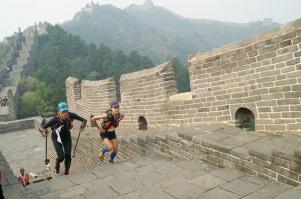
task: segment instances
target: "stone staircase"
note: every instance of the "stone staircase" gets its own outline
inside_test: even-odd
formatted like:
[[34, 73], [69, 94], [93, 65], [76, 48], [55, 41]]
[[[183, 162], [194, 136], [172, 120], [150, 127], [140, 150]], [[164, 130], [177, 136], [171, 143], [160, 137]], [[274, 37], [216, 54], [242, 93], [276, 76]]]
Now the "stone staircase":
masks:
[[176, 198], [232, 199], [241, 198], [245, 199], [264, 198], [289, 199], [300, 198], [301, 193], [299, 165], [299, 147], [301, 143], [301, 137], [286, 135], [272, 135], [259, 132], [248, 132], [226, 126], [213, 125], [196, 128], [176, 128], [139, 132], [119, 129], [118, 135], [123, 135], [118, 138], [120, 143], [120, 151], [115, 164], [108, 164], [107, 160], [101, 162], [97, 161], [98, 145], [94, 135], [88, 130], [87, 134], [81, 138], [79, 152], [73, 160], [71, 175], [55, 177], [54, 179], [32, 184], [24, 188], [14, 182], [14, 176], [8, 177], [3, 187], [7, 198], [91, 198]]
[[279, 199], [290, 198], [290, 199], [299, 198], [301, 193], [301, 189], [288, 185], [257, 177], [247, 175], [247, 174], [236, 169], [231, 169], [227, 168], [221, 169], [206, 163], [200, 163], [184, 160], [172, 160], [162, 157], [155, 153], [147, 153], [144, 155], [140, 155], [129, 160], [120, 161], [112, 165], [106, 165], [67, 176], [60, 176], [51, 180], [29, 185], [25, 188], [17, 184], [3, 187], [7, 198], [21, 199], [36, 199], [34, 198], [49, 199], [84, 198], [88, 199], [111, 198], [122, 199], [137, 198], [150, 199], [154, 198], [171, 199], [179, 198], [226, 199], [235, 199], [242, 198], [246, 199], [255, 198], [275, 198]]

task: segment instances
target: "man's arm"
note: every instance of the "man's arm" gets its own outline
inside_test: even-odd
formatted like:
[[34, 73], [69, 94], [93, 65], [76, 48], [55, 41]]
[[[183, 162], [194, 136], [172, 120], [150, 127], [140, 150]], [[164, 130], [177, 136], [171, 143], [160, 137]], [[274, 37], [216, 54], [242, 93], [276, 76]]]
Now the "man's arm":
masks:
[[75, 113], [70, 112], [70, 118], [73, 119], [83, 122], [84, 122], [87, 120], [83, 118]]
[[71, 113], [70, 111], [70, 117], [71, 119], [75, 119], [82, 122], [82, 124], [80, 128], [80, 129], [84, 129], [86, 125], [87, 121], [87, 120], [81, 117], [75, 113]]
[[39, 129], [39, 130], [43, 137], [49, 136], [48, 135], [47, 127], [48, 128], [52, 126], [57, 122], [57, 118], [56, 117], [52, 117], [50, 120], [44, 123], [42, 123], [40, 128]]
[[44, 129], [46, 129], [52, 126], [57, 122], [57, 118], [56, 117], [52, 117], [51, 119], [47, 121], [43, 124], [41, 124], [41, 127]]

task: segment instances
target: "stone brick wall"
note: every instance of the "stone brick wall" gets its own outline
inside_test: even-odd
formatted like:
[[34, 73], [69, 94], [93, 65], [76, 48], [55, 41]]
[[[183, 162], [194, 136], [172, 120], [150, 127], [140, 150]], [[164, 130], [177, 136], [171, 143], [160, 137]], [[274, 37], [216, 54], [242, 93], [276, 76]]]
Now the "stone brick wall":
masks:
[[[300, 62], [301, 52], [301, 19], [287, 24], [272, 32], [262, 34], [244, 41], [223, 46], [209, 52], [197, 54], [189, 57], [188, 63], [190, 78], [191, 92], [178, 94], [176, 87], [175, 74], [172, 62], [167, 62], [154, 68], [133, 73], [122, 75], [120, 80], [121, 92], [121, 108], [126, 115], [121, 125], [125, 127], [138, 128], [139, 124], [138, 120], [140, 116], [146, 119], [148, 128], [154, 128], [172, 126], [184, 126], [199, 125], [207, 123], [220, 123], [235, 125], [237, 121], [236, 114], [240, 108], [245, 108], [251, 111], [255, 119], [255, 129], [259, 131], [300, 134], [301, 128], [301, 66]], [[67, 83], [67, 97], [73, 109], [77, 111], [92, 112], [101, 106], [95, 104], [105, 102], [88, 94], [83, 94], [79, 81], [71, 88]], [[86, 96], [86, 104], [73, 102]], [[105, 95], [104, 99], [109, 102], [112, 98]], [[90, 109], [89, 106], [95, 106], [95, 109]]]
[[69, 77], [66, 81], [67, 101], [70, 107], [70, 110], [78, 114], [87, 119], [89, 119], [91, 114], [100, 114], [106, 111], [109, 107], [110, 102], [116, 100], [116, 87], [115, 82], [113, 78], [109, 78], [104, 80], [98, 81], [86, 81], [88, 80], [81, 81], [78, 79], [71, 77]]
[[301, 92], [301, 66], [300, 62], [301, 52], [301, 19], [281, 27], [278, 31], [263, 34], [242, 42], [222, 47], [203, 54], [196, 55], [188, 60], [192, 93], [194, 104], [199, 104], [199, 109], [196, 115], [200, 121], [204, 120], [217, 121], [225, 121], [232, 125], [235, 121], [235, 113], [241, 107], [245, 107], [252, 111], [256, 119], [256, 129], [266, 131], [281, 131], [296, 132], [301, 130], [301, 107], [300, 102]]
[[[251, 175], [255, 175], [264, 178], [273, 180], [279, 182], [297, 186], [301, 184], [301, 178], [300, 149], [295, 149], [293, 154], [284, 152], [285, 150], [277, 148], [277, 146], [268, 146], [272, 148], [271, 152], [266, 151], [265, 147], [257, 148], [255, 144], [252, 148], [244, 147], [231, 149], [228, 145], [208, 139], [210, 134], [216, 136], [217, 133], [222, 135], [226, 132], [222, 128], [210, 126], [212, 127], [204, 127], [204, 130], [194, 134], [190, 131], [184, 131], [181, 133], [177, 133], [159, 134], [155, 135], [150, 133], [142, 133], [138, 135], [131, 136], [130, 138], [124, 137], [121, 139], [121, 145], [129, 145], [135, 148], [140, 148], [147, 152], [149, 151], [153, 151], [161, 155], [165, 155], [172, 159], [191, 160], [197, 162], [206, 162], [218, 167], [235, 168], [243, 171]], [[234, 129], [230, 129], [229, 133], [237, 132], [237, 137], [248, 137], [253, 135], [256, 136], [256, 132], [252, 134], [245, 132], [239, 132]], [[286, 140], [286, 147], [290, 144], [287, 138], [280, 138]], [[233, 135], [234, 140], [237, 139]], [[271, 140], [274, 138], [268, 138]]]
[[41, 118], [37, 117], [32, 117], [34, 118], [28, 118], [20, 120], [9, 121], [5, 122], [0, 122], [0, 133], [5, 133], [10, 132], [23, 130], [36, 128], [37, 129], [40, 125]]
[[175, 71], [172, 62], [166, 62], [151, 69], [141, 71], [133, 73], [122, 75], [120, 81], [120, 86], [122, 106], [122, 110], [126, 116], [124, 120], [121, 125], [138, 128], [138, 120], [141, 116], [147, 119], [149, 126], [154, 127], [158, 127], [166, 123], [168, 119], [167, 114], [168, 109], [167, 104], [169, 96], [176, 94], [177, 92], [175, 76]]

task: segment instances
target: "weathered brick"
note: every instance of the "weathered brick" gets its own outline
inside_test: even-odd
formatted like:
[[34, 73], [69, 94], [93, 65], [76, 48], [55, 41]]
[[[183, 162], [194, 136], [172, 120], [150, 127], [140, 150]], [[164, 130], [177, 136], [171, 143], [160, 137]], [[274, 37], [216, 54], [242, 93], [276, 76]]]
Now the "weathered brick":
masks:
[[[250, 65], [240, 65], [234, 69], [233, 72], [239, 72], [248, 70], [252, 69], [250, 67]], [[254, 57], [253, 59], [255, 59]]]
[[262, 95], [262, 99], [265, 100], [279, 99], [283, 99], [283, 93], [274, 93], [272, 94]]
[[[258, 113], [259, 118], [264, 119], [270, 118], [269, 117], [268, 113]], [[257, 119], [256, 124], [258, 124], [258, 120]], [[264, 124], [266, 123], [261, 123]]]
[[296, 58], [299, 57], [301, 57], [301, 51], [297, 51], [299, 52], [295, 52], [294, 55]]
[[209, 112], [211, 110], [208, 108], [200, 108], [199, 107], [198, 112]]
[[301, 105], [292, 105], [294, 106], [290, 106], [290, 111], [301, 111]]
[[277, 124], [288, 124], [295, 123], [295, 119], [276, 119], [273, 121]]
[[256, 84], [254, 85], [249, 85], [244, 87], [244, 91], [246, 91], [258, 89], [262, 88], [262, 85], [260, 84]]
[[290, 92], [284, 93], [284, 97], [287, 98], [300, 98], [301, 96], [301, 91], [297, 92]]
[[254, 102], [262, 100], [262, 96], [258, 95], [257, 96], [253, 96], [245, 98], [243, 98], [243, 102], [246, 103]]
[[226, 83], [223, 79], [222, 81], [213, 82], [212, 81], [211, 86], [217, 86], [222, 85]]
[[301, 128], [301, 123], [297, 123], [299, 124], [287, 124], [287, 130], [300, 130]]
[[296, 71], [289, 73], [285, 76], [287, 76], [287, 78], [291, 78], [300, 77], [301, 75], [301, 71], [297, 70], [299, 71]]
[[229, 109], [229, 105], [225, 105], [223, 106], [218, 106], [217, 109], [218, 111], [227, 110]]
[[243, 103], [243, 99], [241, 98], [237, 98], [235, 99], [231, 99], [227, 100], [227, 103], [230, 104], [238, 104]]
[[279, 105], [283, 105], [296, 104], [300, 104], [300, 100], [298, 99], [284, 99], [282, 100], [277, 100], [277, 104]]
[[259, 54], [260, 55], [264, 54], [277, 50], [279, 48], [279, 44], [277, 43], [275, 44], [273, 44], [266, 47], [258, 50]]
[[241, 92], [239, 93], [235, 93], [231, 94], [231, 98], [239, 98], [248, 96], [248, 92]]
[[280, 55], [281, 55], [292, 52], [298, 51], [298, 46], [296, 45], [292, 45], [294, 46], [291, 46], [277, 50], [278, 57]]
[[262, 87], [265, 88], [270, 88], [275, 86], [275, 83], [273, 82], [266, 82], [262, 84]]
[[267, 94], [269, 90], [266, 88], [262, 88], [264, 89], [260, 89], [249, 91], [250, 97], [252, 95], [256, 95]]
[[295, 44], [301, 43], [301, 36], [297, 37], [292, 39], [292, 43]]
[[272, 63], [272, 62], [269, 58], [268, 60], [264, 60], [258, 63], [261, 63], [261, 66], [265, 66], [273, 64]]
[[301, 118], [301, 112], [283, 112], [282, 115], [283, 118]]
[[269, 113], [269, 117], [272, 119], [281, 118], [281, 113]]
[[287, 73], [292, 72], [296, 70], [296, 67], [294, 66], [286, 66], [288, 67], [281, 68], [281, 73]]
[[269, 76], [271, 77], [267, 77], [256, 79], [257, 84], [258, 83], [263, 83], [267, 82], [274, 81], [276, 80], [276, 76]]
[[286, 64], [283, 62], [275, 64], [275, 68], [278, 69], [280, 69], [286, 67]]
[[257, 106], [276, 106], [277, 105], [277, 101], [275, 100], [268, 100], [264, 101], [256, 102]]
[[265, 47], [266, 45], [266, 43], [265, 42], [262, 42], [255, 44], [255, 49], [261, 49]]
[[288, 40], [280, 43], [280, 47], [282, 48], [292, 45], [292, 41], [290, 40]]
[[286, 92], [291, 91], [291, 86], [283, 86], [279, 87], [269, 88], [269, 93], [273, 93]]
[[277, 181], [282, 183], [289, 184], [293, 186], [298, 186], [300, 183], [294, 180], [279, 174], [277, 176]]
[[271, 112], [272, 111], [271, 107], [259, 107], [258, 110], [258, 112]]
[[227, 104], [227, 100], [220, 100], [212, 102], [212, 106], [219, 106], [226, 105]]
[[297, 59], [291, 60], [286, 62], [286, 66], [294, 65], [300, 63], [300, 58], [295, 58]]
[[251, 51], [253, 52], [249, 52], [248, 55], [249, 58], [254, 57], [258, 55], [258, 52], [256, 51]]
[[274, 70], [275, 69], [275, 65], [269, 65], [267, 66], [263, 66], [255, 69], [255, 71], [256, 73], [270, 70]]
[[230, 94], [226, 94], [224, 95], [216, 96], [216, 99], [219, 100], [224, 100], [232, 98], [231, 97], [231, 95]]
[[277, 53], [275, 52], [269, 52], [271, 53], [264, 54], [256, 57], [256, 58], [258, 62], [261, 61], [268, 59], [269, 59], [273, 58], [277, 56]]
[[280, 74], [280, 70], [278, 69], [279, 70], [275, 70], [262, 72], [261, 71], [260, 76], [263, 77], [272, 76]]
[[242, 80], [245, 81], [259, 78], [260, 76], [260, 74], [256, 73], [252, 73], [254, 74], [249, 74], [244, 76], [243, 78], [242, 76]]
[[221, 66], [222, 69], [225, 70], [231, 69], [237, 67], [238, 63], [239, 62], [230, 62], [232, 63], [228, 63]]
[[274, 106], [276, 107], [272, 107], [274, 113], [275, 112], [280, 112], [289, 111], [289, 106]]
[[293, 53], [291, 53], [283, 55], [273, 58], [272, 61], [273, 64], [281, 62], [286, 61], [293, 59]]
[[291, 79], [287, 79], [278, 81], [275, 82], [275, 86], [279, 86], [290, 85], [298, 83], [297, 82], [297, 80], [292, 78]]

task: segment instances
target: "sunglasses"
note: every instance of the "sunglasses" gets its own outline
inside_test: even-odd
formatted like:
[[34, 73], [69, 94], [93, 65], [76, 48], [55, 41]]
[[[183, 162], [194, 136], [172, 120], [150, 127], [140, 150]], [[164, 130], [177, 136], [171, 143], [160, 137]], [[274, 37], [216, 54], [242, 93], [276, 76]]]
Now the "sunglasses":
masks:
[[119, 109], [119, 106], [112, 106], [112, 108], [117, 109]]

